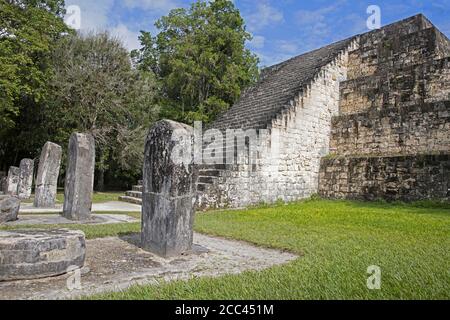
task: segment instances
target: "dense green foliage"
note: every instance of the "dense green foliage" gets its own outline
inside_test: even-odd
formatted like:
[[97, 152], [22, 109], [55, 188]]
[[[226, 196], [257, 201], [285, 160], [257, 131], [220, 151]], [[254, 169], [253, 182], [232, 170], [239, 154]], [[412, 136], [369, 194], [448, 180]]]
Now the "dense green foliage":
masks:
[[[53, 46], [58, 39], [69, 31], [62, 18], [64, 11], [64, 1], [58, 0], [0, 0], [0, 156], [1, 162], [16, 162], [19, 155], [29, 156], [34, 150], [36, 141], [41, 134], [36, 135], [31, 124], [41, 117], [41, 108], [48, 96], [48, 81], [51, 76], [51, 61], [50, 57]], [[0, 163], [0, 167], [5, 165], [4, 163]]]
[[96, 144], [98, 189], [103, 190], [103, 173], [112, 166], [116, 173], [124, 170], [139, 176], [143, 160], [144, 138], [149, 126], [157, 118], [158, 110], [154, 103], [155, 97], [155, 82], [151, 73], [136, 70], [132, 68], [129, 54], [120, 41], [106, 33], [101, 33], [82, 36], [68, 36], [59, 41], [52, 55], [52, 59], [54, 66], [54, 74], [50, 82], [51, 94], [48, 110], [52, 114], [47, 117], [47, 125], [54, 129], [52, 135], [57, 142], [65, 143], [73, 131], [91, 132], [95, 138]]
[[9, 166], [18, 164], [23, 157], [38, 159], [43, 144], [49, 140], [61, 145], [64, 151], [61, 174], [63, 178], [66, 161], [66, 148], [70, 134], [75, 131], [93, 133], [97, 147], [96, 189], [102, 190], [105, 182], [111, 188], [122, 188], [135, 182], [141, 174], [144, 138], [149, 126], [160, 117], [186, 122], [194, 120], [211, 121], [222, 111], [227, 109], [240, 96], [242, 89], [252, 83], [258, 77], [257, 58], [245, 48], [245, 42], [250, 39], [250, 34], [246, 32], [243, 20], [231, 1], [221, 0], [207, 1], [199, 0], [188, 9], [175, 9], [155, 23], [160, 32], [154, 38], [147, 31], [141, 34], [142, 49], [130, 54], [119, 41], [107, 33], [77, 33], [66, 26], [63, 20], [64, 0], [0, 0], [0, 171], [7, 171]]
[[161, 18], [155, 24], [160, 33], [153, 37], [149, 32], [142, 32], [140, 39], [142, 46], [141, 50], [133, 52], [133, 57], [139, 69], [154, 72], [161, 83], [160, 102], [162, 107], [163, 117], [189, 123], [195, 120], [209, 122], [235, 102], [240, 95], [243, 88], [255, 81], [258, 75], [258, 58], [245, 48], [245, 42], [251, 39], [250, 33], [246, 32], [244, 22], [239, 12], [231, 1], [225, 0], [208, 1], [197, 1], [188, 9], [174, 9], [168, 15]]
[[[101, 299], [382, 299], [450, 299], [450, 279], [449, 275], [450, 247], [450, 206], [444, 205], [428, 207], [425, 203], [414, 205], [315, 200], [284, 205], [246, 210], [199, 214], [196, 218], [196, 231], [246, 241], [259, 245], [287, 250], [300, 255], [293, 263], [258, 272], [246, 272], [240, 275], [231, 275], [218, 278], [200, 278], [185, 282], [181, 281], [155, 286], [137, 286], [123, 292], [94, 296]], [[369, 290], [366, 286], [367, 268], [372, 265], [380, 266], [382, 271], [381, 290]]]

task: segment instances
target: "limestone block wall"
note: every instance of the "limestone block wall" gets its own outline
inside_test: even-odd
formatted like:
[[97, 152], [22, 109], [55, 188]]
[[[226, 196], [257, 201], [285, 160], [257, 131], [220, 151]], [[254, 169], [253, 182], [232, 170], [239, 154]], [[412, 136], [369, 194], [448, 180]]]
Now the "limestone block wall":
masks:
[[373, 200], [377, 199], [411, 201], [426, 199], [443, 199], [450, 200], [450, 155], [418, 155], [391, 157], [349, 157], [327, 158], [322, 159], [322, 163], [320, 175], [320, 194], [325, 197], [364, 200]]
[[378, 112], [366, 112], [336, 117], [332, 120], [332, 128], [330, 146], [330, 153], [340, 155], [367, 155], [422, 154], [441, 152], [448, 152], [450, 148], [450, 101], [438, 102], [414, 105], [396, 108], [392, 107], [386, 108]]
[[341, 92], [340, 113], [344, 114], [364, 112], [370, 109], [380, 110], [386, 107], [398, 107], [408, 105], [418, 104], [436, 101], [450, 100], [450, 58], [428, 61], [424, 63], [386, 71], [380, 74], [357, 78], [346, 81], [341, 84]]
[[281, 113], [274, 119], [268, 127], [268, 136], [260, 136], [260, 143], [258, 152], [257, 163], [248, 163], [244, 165], [222, 166], [215, 166], [218, 172], [217, 178], [204, 178], [212, 180], [199, 195], [198, 203], [201, 208], [216, 207], [241, 207], [264, 202], [273, 202], [278, 200], [291, 201], [307, 197], [318, 192], [318, 178], [321, 158], [329, 153], [329, 142], [331, 130], [331, 118], [339, 112], [339, 96], [340, 82], [347, 78], [348, 50], [341, 54], [331, 63], [322, 68], [315, 78], [301, 94]]

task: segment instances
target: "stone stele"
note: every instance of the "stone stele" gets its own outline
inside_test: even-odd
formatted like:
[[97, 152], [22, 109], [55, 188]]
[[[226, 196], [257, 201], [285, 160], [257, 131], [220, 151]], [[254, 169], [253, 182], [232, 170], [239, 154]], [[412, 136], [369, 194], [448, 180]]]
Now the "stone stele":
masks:
[[60, 275], [83, 267], [85, 259], [85, 236], [83, 232], [79, 231], [63, 229], [51, 230], [45, 230], [29, 229], [27, 230], [18, 230], [0, 231], [0, 251], [1, 255], [0, 264], [0, 281], [33, 279]]
[[17, 196], [17, 192], [19, 180], [20, 170], [18, 167], [11, 166], [9, 169], [8, 174], [6, 186], [6, 194], [13, 196]]
[[31, 159], [22, 159], [20, 163], [20, 167], [19, 180], [17, 192], [20, 199], [29, 199], [31, 196], [33, 178], [34, 166], [34, 161]]
[[17, 219], [20, 207], [20, 200], [17, 198], [12, 196], [0, 195], [0, 224], [7, 222], [18, 220]]
[[68, 219], [73, 220], [85, 220], [91, 218], [92, 198], [94, 180], [95, 158], [95, 142], [93, 136], [89, 134], [79, 133], [73, 133], [70, 138], [69, 144], [68, 161], [65, 183], [65, 195], [63, 211], [63, 216]]
[[[145, 154], [143, 172], [142, 230], [141, 237], [143, 249], [157, 254], [164, 257], [176, 256], [190, 251], [193, 243], [193, 230], [195, 195], [195, 175], [192, 163], [192, 145], [193, 129], [183, 124], [167, 120], [163, 120], [156, 123], [149, 132], [145, 144]], [[183, 153], [184, 163], [173, 160]]]
[[57, 192], [57, 184], [60, 168], [62, 152], [62, 148], [58, 145], [48, 141], [44, 146], [42, 150], [39, 162], [38, 172], [35, 184], [35, 195], [34, 206], [38, 208], [53, 208], [55, 204]]

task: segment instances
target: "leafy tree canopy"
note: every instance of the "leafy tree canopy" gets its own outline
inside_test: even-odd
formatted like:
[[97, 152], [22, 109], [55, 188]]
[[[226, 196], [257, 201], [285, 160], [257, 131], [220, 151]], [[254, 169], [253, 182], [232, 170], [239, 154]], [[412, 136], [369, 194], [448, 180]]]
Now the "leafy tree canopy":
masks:
[[148, 32], [141, 32], [140, 40], [143, 48], [133, 52], [132, 57], [140, 70], [152, 71], [161, 83], [160, 102], [162, 106], [162, 116], [189, 123], [195, 120], [201, 120], [207, 122], [214, 120], [219, 113], [224, 111], [238, 99], [242, 89], [254, 82], [258, 75], [258, 58], [245, 48], [245, 41], [251, 40], [251, 36], [246, 30], [243, 19], [232, 1], [224, 0], [203, 1], [199, 0], [191, 5], [189, 9], [175, 9], [157, 21], [155, 25], [160, 32], [154, 37]]

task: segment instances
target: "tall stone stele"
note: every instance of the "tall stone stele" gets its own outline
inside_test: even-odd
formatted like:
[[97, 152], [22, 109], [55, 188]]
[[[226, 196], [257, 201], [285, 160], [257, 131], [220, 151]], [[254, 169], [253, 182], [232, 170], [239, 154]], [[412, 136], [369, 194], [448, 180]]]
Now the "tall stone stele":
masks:
[[90, 218], [92, 205], [92, 197], [94, 180], [95, 158], [95, 142], [92, 135], [83, 133], [74, 133], [70, 136], [68, 155], [68, 162], [66, 171], [65, 188], [65, 195], [63, 211], [63, 216], [68, 219], [73, 220], [86, 220]]
[[30, 159], [22, 159], [20, 163], [19, 170], [20, 168], [18, 188], [17, 191], [19, 199], [29, 199], [31, 196], [34, 168], [34, 160]]
[[17, 167], [11, 166], [9, 169], [7, 178], [6, 187], [6, 194], [13, 196], [17, 196], [17, 192], [20, 174], [20, 169]]
[[150, 130], [145, 143], [145, 152], [143, 172], [142, 230], [141, 237], [143, 249], [157, 254], [164, 257], [176, 256], [191, 251], [193, 242], [193, 229], [195, 198], [195, 182], [196, 176], [192, 162], [192, 148], [193, 128], [182, 124], [167, 120], [158, 121]]
[[60, 168], [62, 152], [62, 148], [58, 145], [48, 141], [44, 146], [42, 150], [39, 162], [38, 172], [35, 184], [35, 195], [34, 206], [38, 208], [52, 208], [55, 206], [57, 191], [57, 184]]

